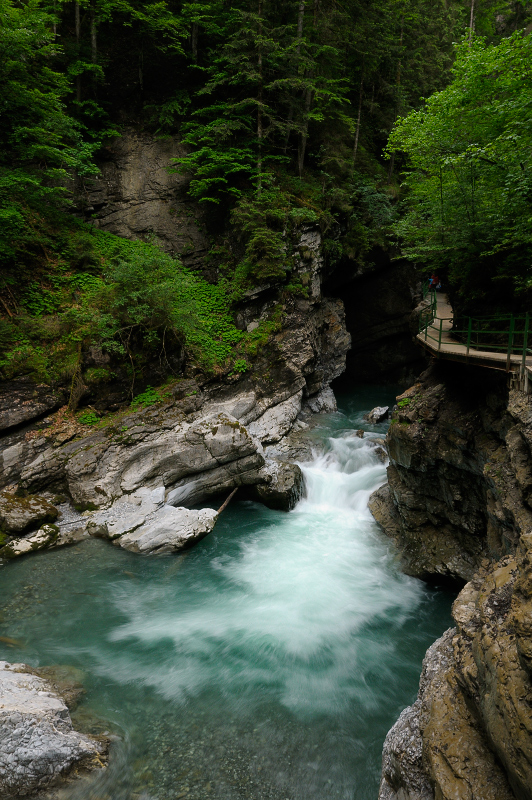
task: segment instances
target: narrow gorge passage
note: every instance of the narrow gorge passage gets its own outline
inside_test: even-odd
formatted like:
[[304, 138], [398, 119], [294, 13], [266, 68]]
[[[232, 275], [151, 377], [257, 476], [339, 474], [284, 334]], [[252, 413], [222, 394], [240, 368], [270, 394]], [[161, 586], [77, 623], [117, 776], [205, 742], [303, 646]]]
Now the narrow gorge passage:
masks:
[[[362, 422], [362, 413], [385, 399], [383, 392], [367, 391], [343, 399], [343, 413], [328, 415], [313, 433], [316, 449], [315, 461], [303, 467], [309, 494], [287, 515], [247, 501], [236, 502], [225, 511], [213, 533], [185, 555], [142, 558], [97, 540], [19, 560], [2, 569], [1, 634], [23, 640], [26, 648], [16, 653], [0, 643], [0, 658], [32, 664], [70, 664], [82, 670], [88, 695], [73, 716], [76, 727], [92, 732], [118, 733], [108, 771], [58, 795], [66, 800], [209, 800], [376, 800], [383, 738], [403, 707], [415, 698], [424, 651], [450, 625], [450, 596], [400, 574], [366, 507], [370, 493], [385, 481], [385, 469], [367, 439], [385, 433], [385, 424], [371, 427]], [[367, 430], [363, 440], [354, 434], [362, 426]]]

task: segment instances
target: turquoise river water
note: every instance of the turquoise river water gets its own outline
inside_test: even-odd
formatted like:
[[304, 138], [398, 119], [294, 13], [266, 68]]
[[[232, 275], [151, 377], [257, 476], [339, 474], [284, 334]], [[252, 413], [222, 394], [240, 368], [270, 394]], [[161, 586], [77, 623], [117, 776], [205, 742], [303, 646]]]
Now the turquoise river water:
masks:
[[[394, 401], [383, 391], [367, 389], [340, 399], [341, 412], [326, 416], [312, 435], [316, 448], [315, 460], [303, 466], [308, 494], [291, 513], [274, 512], [249, 501], [233, 502], [223, 514], [212, 534], [183, 556], [139, 557], [99, 540], [20, 559], [0, 569], [0, 634], [21, 640], [25, 646], [17, 651], [0, 643], [0, 658], [37, 665], [66, 664], [79, 668], [88, 693], [73, 716], [76, 726], [91, 732], [110, 732], [115, 737], [109, 769], [60, 795], [72, 800], [377, 800], [382, 741], [401, 710], [415, 699], [424, 650], [450, 625], [451, 596], [398, 573], [390, 546], [382, 538], [366, 507], [370, 493], [385, 481], [385, 468], [367, 444], [367, 437], [384, 434], [387, 425], [367, 426], [361, 415], [375, 405]], [[366, 430], [366, 440], [352, 435], [359, 427]]]

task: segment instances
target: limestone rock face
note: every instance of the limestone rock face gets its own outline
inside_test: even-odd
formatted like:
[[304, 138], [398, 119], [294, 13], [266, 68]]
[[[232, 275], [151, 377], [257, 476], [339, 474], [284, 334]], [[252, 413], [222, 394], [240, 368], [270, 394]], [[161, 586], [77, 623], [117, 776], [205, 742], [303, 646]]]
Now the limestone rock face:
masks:
[[429, 649], [425, 658], [417, 703], [404, 711], [386, 738], [383, 753], [383, 771], [380, 800], [399, 800], [404, 797], [417, 800], [466, 798], [492, 800], [529, 800], [532, 796], [532, 677], [529, 658], [532, 631], [530, 565], [532, 561], [532, 534], [523, 537], [516, 556], [506, 556], [494, 568], [486, 564], [460, 594], [452, 608], [457, 627], [449, 631]]
[[419, 383], [401, 397], [387, 438], [390, 452], [389, 483], [371, 497], [371, 510], [385, 531], [396, 541], [407, 570], [422, 577], [445, 575], [469, 580], [452, 606], [456, 628], [447, 632], [426, 654], [417, 702], [404, 711], [385, 741], [380, 800], [478, 800], [532, 800], [532, 509], [530, 491], [532, 484], [532, 406], [530, 398], [516, 389], [507, 390], [505, 376], [474, 374], [468, 383], [468, 371], [437, 368], [424, 375]]
[[26, 532], [46, 522], [53, 522], [57, 519], [58, 511], [53, 505], [44, 498], [39, 496], [19, 497], [7, 492], [0, 492], [0, 527], [9, 533], [14, 535]]
[[25, 665], [0, 662], [0, 796], [4, 799], [26, 796], [49, 785], [78, 762], [96, 758], [103, 749], [101, 744], [73, 730], [67, 706], [46, 681], [27, 671]]
[[3, 382], [0, 388], [0, 431], [4, 431], [14, 427], [31, 421], [59, 407], [65, 400], [60, 392], [53, 390], [50, 386], [35, 384], [25, 379], [20, 380]]
[[276, 443], [289, 431], [301, 409], [302, 390], [285, 401], [269, 409], [258, 419], [248, 425], [248, 430], [251, 435], [259, 439], [264, 445]]
[[532, 460], [530, 454], [532, 439], [532, 407], [529, 399], [516, 390], [507, 391], [505, 376], [488, 370], [478, 371], [443, 364], [425, 373], [421, 381], [400, 397], [387, 437], [390, 465], [388, 469], [389, 488], [380, 489], [370, 500], [370, 507], [376, 519], [398, 545], [405, 571], [422, 578], [440, 575], [467, 581], [471, 579], [486, 556], [495, 563], [505, 552], [515, 551], [521, 535], [532, 528]]
[[161, 246], [169, 253], [179, 255], [187, 265], [195, 266], [206, 253], [208, 246], [205, 234], [200, 230], [202, 211], [194, 205], [194, 214], [190, 214], [191, 199], [187, 196], [188, 178], [181, 174], [168, 172], [172, 159], [183, 155], [186, 151], [177, 137], [157, 138], [150, 134], [132, 129], [125, 129], [120, 137], [114, 140], [104, 151], [100, 163], [101, 174], [97, 178], [85, 181], [85, 195], [78, 198], [78, 202], [92, 218], [97, 227], [126, 238], [139, 239], [154, 235]]
[[183, 478], [216, 470], [231, 476], [238, 483], [239, 476], [263, 465], [264, 459], [246, 428], [233, 417], [220, 413], [201, 417], [192, 423], [173, 419], [161, 420], [162, 425], [150, 424], [139, 417], [134, 418], [132, 426], [111, 436], [100, 434], [67, 445], [61, 449], [48, 448], [22, 472], [21, 479], [23, 486], [44, 486], [58, 480], [65, 481], [75, 502], [104, 506], [126, 493], [133, 492], [142, 487], [155, 488], [160, 485], [171, 486]]
[[165, 503], [165, 490], [163, 486], [153, 490], [141, 489], [117, 501], [108, 509], [91, 515], [87, 524], [88, 532], [93, 536], [109, 538], [116, 544], [131, 551], [145, 554], [174, 552], [192, 545], [212, 531], [218, 515], [213, 509], [192, 510], [174, 507]]

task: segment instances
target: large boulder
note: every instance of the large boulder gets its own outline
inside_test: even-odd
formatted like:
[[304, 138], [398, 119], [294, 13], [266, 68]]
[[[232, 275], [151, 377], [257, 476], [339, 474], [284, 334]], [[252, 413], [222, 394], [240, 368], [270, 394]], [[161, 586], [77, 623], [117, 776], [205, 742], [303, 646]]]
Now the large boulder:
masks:
[[10, 559], [29, 554], [38, 550], [45, 549], [56, 543], [59, 535], [59, 530], [57, 526], [53, 525], [45, 525], [35, 532], [24, 537], [14, 538], [0, 548], [0, 559]]
[[35, 495], [26, 497], [18, 497], [6, 491], [0, 493], [0, 528], [12, 535], [24, 533], [38, 527], [44, 523], [54, 522], [58, 516], [58, 511], [47, 499]]
[[364, 419], [371, 424], [377, 424], [388, 419], [389, 415], [389, 406], [384, 406], [382, 407], [377, 407], [373, 408], [369, 413], [364, 414]]
[[252, 495], [270, 509], [285, 511], [290, 511], [305, 494], [305, 483], [303, 473], [298, 465], [271, 459], [267, 461], [266, 469], [270, 482], [255, 485], [252, 489]]
[[91, 761], [100, 766], [99, 755], [105, 748], [102, 744], [74, 730], [66, 704], [46, 681], [30, 672], [25, 665], [0, 661], [0, 794], [2, 800], [29, 795], [52, 784], [75, 764], [83, 763], [88, 767]]
[[109, 538], [116, 544], [131, 551], [145, 554], [174, 552], [191, 546], [212, 531], [217, 519], [217, 513], [211, 509], [191, 510], [184, 508], [176, 508], [165, 503], [165, 486], [153, 490], [141, 489], [117, 501], [107, 510], [98, 512], [92, 515], [87, 525], [88, 532], [93, 536]]

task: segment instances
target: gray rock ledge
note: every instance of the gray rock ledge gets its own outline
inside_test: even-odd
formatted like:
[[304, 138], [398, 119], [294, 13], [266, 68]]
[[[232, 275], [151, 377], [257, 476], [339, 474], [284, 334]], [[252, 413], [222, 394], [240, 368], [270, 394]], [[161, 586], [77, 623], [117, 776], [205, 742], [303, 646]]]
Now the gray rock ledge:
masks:
[[52, 784], [75, 764], [82, 761], [88, 767], [91, 760], [95, 762], [94, 766], [101, 766], [98, 756], [105, 750], [104, 745], [74, 730], [66, 704], [45, 680], [29, 672], [27, 666], [0, 661], [0, 796], [2, 800], [29, 795]]

